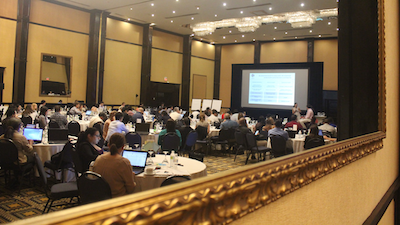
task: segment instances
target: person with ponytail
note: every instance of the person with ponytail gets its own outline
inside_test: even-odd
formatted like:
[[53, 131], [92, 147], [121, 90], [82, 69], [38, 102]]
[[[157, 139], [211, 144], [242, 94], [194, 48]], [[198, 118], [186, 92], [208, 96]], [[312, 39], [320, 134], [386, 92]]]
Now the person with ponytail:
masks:
[[81, 132], [79, 135], [77, 144], [78, 148], [78, 153], [80, 157], [82, 165], [82, 169], [86, 171], [86, 170], [90, 169], [89, 168], [90, 163], [95, 160], [98, 156], [98, 155], [102, 153], [102, 149], [100, 147], [96, 146], [100, 139], [100, 135], [99, 131], [95, 128], [91, 127], [93, 128], [87, 128], [85, 132]]
[[8, 119], [7, 124], [7, 128], [6, 128], [4, 133], [0, 138], [5, 139], [11, 139], [14, 143], [16, 146], [18, 150], [18, 158], [19, 162], [21, 165], [34, 162], [33, 153], [33, 140], [27, 140], [25, 136], [24, 136], [18, 132], [20, 128], [22, 123], [20, 119], [18, 118], [12, 117]]
[[107, 182], [110, 186], [113, 197], [117, 197], [133, 193], [136, 185], [135, 180], [135, 174], [133, 173], [131, 164], [129, 160], [121, 156], [126, 142], [124, 134], [118, 133], [114, 133], [110, 138], [108, 144], [110, 151], [98, 157], [95, 162], [93, 167], [93, 171], [101, 175]]

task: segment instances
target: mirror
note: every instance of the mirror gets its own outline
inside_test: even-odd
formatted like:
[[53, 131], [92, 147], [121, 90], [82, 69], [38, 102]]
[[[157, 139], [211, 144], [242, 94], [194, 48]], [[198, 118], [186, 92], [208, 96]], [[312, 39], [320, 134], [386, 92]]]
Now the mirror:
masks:
[[71, 67], [72, 57], [60, 56], [49, 54], [42, 54], [40, 84], [41, 86], [40, 91], [40, 95], [53, 96], [69, 96], [71, 93], [71, 85], [70, 87], [71, 81]]

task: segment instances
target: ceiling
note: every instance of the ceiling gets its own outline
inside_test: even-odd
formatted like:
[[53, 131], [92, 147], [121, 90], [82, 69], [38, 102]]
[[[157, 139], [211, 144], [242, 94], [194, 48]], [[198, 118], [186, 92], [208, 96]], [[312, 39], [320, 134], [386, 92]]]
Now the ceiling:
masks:
[[[189, 35], [193, 33], [188, 24], [226, 19], [231, 18], [249, 17], [307, 10], [336, 8], [338, 5], [337, 0], [54, 0], [56, 1], [88, 9], [97, 9], [110, 12], [114, 16], [143, 24], [155, 23], [156, 27], [183, 35]], [[221, 43], [248, 42], [256, 40], [264, 41], [315, 38], [337, 37], [337, 33], [338, 27], [337, 18], [330, 18], [321, 21], [317, 21], [311, 28], [292, 28], [290, 24], [286, 23], [278, 23], [262, 25], [254, 32], [243, 33], [234, 28], [226, 28], [218, 29], [210, 35], [195, 38], [210, 42]]]

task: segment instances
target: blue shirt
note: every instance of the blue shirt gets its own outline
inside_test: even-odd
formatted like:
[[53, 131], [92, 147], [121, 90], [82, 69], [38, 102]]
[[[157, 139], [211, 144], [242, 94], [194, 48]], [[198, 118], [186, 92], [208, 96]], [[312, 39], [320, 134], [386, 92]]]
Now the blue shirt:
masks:
[[270, 137], [274, 135], [275, 136], [281, 136], [285, 138], [285, 140], [288, 140], [289, 137], [287, 132], [283, 130], [280, 128], [274, 128], [268, 131], [268, 137]]
[[221, 124], [221, 129], [226, 129], [235, 128], [239, 127], [239, 124], [236, 122], [231, 120], [227, 120]]

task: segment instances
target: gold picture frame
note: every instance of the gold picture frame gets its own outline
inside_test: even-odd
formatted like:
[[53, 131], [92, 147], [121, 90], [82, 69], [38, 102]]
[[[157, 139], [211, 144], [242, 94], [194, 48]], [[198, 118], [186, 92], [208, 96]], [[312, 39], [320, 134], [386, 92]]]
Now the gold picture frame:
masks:
[[57, 212], [18, 222], [18, 224], [96, 224], [100, 225], [119, 224], [227, 224], [272, 202], [351, 163], [369, 155], [383, 148], [383, 140], [386, 136], [386, 106], [385, 61], [384, 8], [383, 0], [378, 0], [379, 28], [379, 131], [310, 150], [306, 152], [288, 155], [280, 158], [235, 169], [175, 185], [126, 196]]

